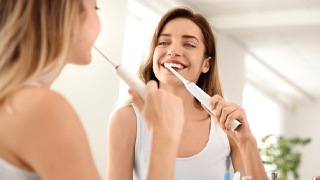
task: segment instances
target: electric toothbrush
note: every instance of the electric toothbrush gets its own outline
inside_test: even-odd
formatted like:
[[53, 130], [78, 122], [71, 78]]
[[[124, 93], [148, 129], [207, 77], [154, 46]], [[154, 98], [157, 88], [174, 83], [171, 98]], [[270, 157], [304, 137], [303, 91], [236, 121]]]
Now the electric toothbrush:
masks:
[[226, 158], [226, 171], [224, 176], [224, 180], [230, 180], [230, 170], [231, 158], [229, 154]]
[[[188, 91], [198, 100], [213, 114], [214, 114], [214, 112], [210, 110], [209, 104], [211, 97], [194, 83], [185, 79], [168, 64], [170, 63], [166, 63], [163, 65], [167, 68], [182, 81]], [[231, 123], [231, 130], [233, 130], [234, 131], [241, 123], [237, 120], [233, 120]]]
[[116, 64], [113, 62], [102, 53], [99, 49], [94, 46], [93, 46], [96, 51], [102, 56], [113, 66], [115, 70], [117, 75], [131, 88], [138, 92], [139, 96], [144, 99], [146, 90], [146, 86], [145, 83], [144, 83], [134, 75], [130, 73], [127, 69], [120, 64]]

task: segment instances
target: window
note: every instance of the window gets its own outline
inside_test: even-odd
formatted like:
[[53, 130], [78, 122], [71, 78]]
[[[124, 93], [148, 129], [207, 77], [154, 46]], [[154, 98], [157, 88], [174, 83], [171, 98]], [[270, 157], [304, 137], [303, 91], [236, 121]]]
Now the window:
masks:
[[251, 130], [257, 141], [259, 146], [261, 138], [266, 135], [270, 134], [274, 134], [278, 135], [280, 134], [281, 108], [278, 104], [269, 97], [249, 83], [246, 83], [244, 87], [243, 96], [243, 107], [246, 112], [247, 118], [249, 122]]
[[[126, 24], [125, 37], [123, 59], [122, 63], [132, 74], [136, 75], [139, 66], [143, 59], [147, 54], [153, 33], [158, 22], [160, 18], [160, 16], [149, 9], [145, 6], [134, 0], [128, 1], [128, 15]], [[122, 80], [120, 84], [119, 101], [120, 104], [126, 99], [128, 95], [127, 91], [128, 87]]]

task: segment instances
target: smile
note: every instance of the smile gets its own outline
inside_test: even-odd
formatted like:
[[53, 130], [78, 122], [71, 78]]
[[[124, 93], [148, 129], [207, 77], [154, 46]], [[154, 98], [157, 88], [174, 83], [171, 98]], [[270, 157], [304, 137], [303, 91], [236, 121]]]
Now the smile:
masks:
[[180, 69], [180, 70], [185, 68], [186, 67], [182, 64], [178, 63], [165, 63], [161, 65], [164, 66], [164, 64], [167, 64], [171, 67], [175, 69]]

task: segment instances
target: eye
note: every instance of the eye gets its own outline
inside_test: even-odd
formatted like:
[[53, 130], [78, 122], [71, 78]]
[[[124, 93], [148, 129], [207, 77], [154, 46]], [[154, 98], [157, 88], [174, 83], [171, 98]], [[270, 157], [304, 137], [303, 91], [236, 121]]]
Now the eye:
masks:
[[193, 44], [191, 43], [190, 43], [185, 43], [184, 46], [195, 48], [197, 47]]
[[169, 43], [164, 41], [160, 41], [159, 43], [158, 41], [158, 45], [162, 46], [160, 45], [164, 46], [162, 45], [168, 45]]

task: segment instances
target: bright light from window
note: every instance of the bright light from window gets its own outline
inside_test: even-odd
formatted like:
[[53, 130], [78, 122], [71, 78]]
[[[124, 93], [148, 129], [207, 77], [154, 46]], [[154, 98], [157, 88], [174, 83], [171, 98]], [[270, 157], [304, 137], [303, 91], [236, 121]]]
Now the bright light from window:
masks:
[[[136, 75], [138, 68], [144, 57], [148, 51], [152, 36], [152, 35], [159, 20], [160, 16], [156, 14], [146, 7], [140, 4], [136, 0], [131, 0], [128, 4], [128, 15], [126, 24], [125, 37], [123, 59], [122, 63], [132, 74]], [[120, 85], [119, 100], [119, 104], [122, 104], [123, 101], [127, 99], [128, 95], [127, 91], [129, 87], [125, 83], [121, 81]]]
[[243, 107], [246, 112], [247, 118], [249, 122], [251, 130], [257, 141], [259, 146], [260, 142], [260, 139], [265, 136], [269, 134], [273, 134], [280, 135], [280, 108], [278, 104], [271, 99], [256, 88], [251, 85], [247, 83], [244, 87], [243, 96]]

